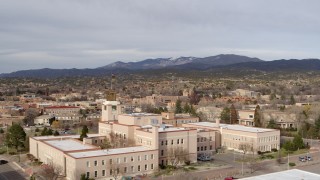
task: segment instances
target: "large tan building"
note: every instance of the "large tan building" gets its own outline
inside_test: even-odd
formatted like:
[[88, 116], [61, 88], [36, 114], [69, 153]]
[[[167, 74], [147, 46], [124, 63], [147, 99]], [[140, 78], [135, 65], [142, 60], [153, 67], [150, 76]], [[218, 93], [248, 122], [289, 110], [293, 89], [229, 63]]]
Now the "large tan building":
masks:
[[[163, 116], [158, 114], [142, 113], [122, 114], [118, 101], [105, 101], [102, 106], [102, 117], [99, 123], [99, 134], [93, 134], [79, 142], [79, 135], [69, 136], [50, 136], [34, 137], [30, 138], [30, 153], [43, 162], [47, 164], [51, 164], [60, 167], [62, 175], [71, 180], [75, 179], [79, 179], [82, 174], [95, 179], [115, 179], [118, 173], [124, 176], [132, 176], [152, 173], [157, 169], [159, 164], [163, 166], [182, 164], [186, 162], [196, 162], [199, 156], [210, 157], [215, 153], [216, 148], [223, 146], [230, 148], [239, 149], [239, 144], [244, 143], [253, 144], [257, 150], [266, 151], [272, 148], [279, 148], [280, 136], [279, 131], [267, 129], [253, 128], [237, 125], [228, 125], [205, 122], [191, 121], [188, 120], [180, 124], [174, 123], [165, 124]], [[122, 148], [101, 149], [103, 143], [106, 138], [111, 139], [117, 137], [116, 146]], [[169, 116], [173, 114], [166, 114]]]

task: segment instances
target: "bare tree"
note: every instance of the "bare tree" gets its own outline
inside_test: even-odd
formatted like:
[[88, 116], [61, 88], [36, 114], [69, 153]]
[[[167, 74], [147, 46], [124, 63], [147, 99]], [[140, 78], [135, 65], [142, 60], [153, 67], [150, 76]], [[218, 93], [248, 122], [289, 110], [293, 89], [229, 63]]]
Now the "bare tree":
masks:
[[176, 147], [168, 149], [168, 159], [171, 165], [175, 167], [179, 164], [182, 164], [180, 163], [185, 162], [189, 160], [189, 156], [188, 152], [184, 149], [182, 148], [184, 147]]
[[107, 169], [109, 169], [110, 173], [111, 176], [116, 180], [121, 177], [124, 176], [127, 171], [127, 169], [126, 169], [127, 167], [124, 167], [123, 164], [118, 163], [117, 165], [117, 162], [113, 162], [111, 163], [107, 163]]
[[252, 146], [248, 143], [243, 143], [239, 144], [239, 150], [242, 150], [244, 155], [248, 153], [247, 152], [252, 150]]
[[41, 165], [41, 167], [38, 172], [38, 174], [47, 179], [51, 180], [55, 180], [61, 176], [63, 171], [63, 168], [62, 167], [58, 165], [54, 165], [53, 163], [48, 163], [50, 164], [45, 164]]

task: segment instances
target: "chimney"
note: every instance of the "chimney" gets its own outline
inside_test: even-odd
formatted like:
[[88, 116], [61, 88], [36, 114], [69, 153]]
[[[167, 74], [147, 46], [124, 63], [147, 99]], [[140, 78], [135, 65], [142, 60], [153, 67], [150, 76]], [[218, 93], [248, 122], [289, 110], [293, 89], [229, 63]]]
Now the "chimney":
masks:
[[220, 125], [220, 119], [216, 119], [216, 124], [218, 128]]

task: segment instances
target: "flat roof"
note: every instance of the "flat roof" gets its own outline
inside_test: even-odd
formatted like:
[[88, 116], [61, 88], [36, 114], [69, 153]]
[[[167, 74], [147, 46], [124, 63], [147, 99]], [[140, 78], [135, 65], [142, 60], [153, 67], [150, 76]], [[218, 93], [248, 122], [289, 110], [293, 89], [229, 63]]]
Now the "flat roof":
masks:
[[122, 115], [136, 117], [151, 116], [162, 116], [160, 114], [148, 113], [133, 113], [129, 114], [119, 114]]
[[44, 142], [54, 147], [63, 151], [69, 151], [82, 150], [87, 150], [94, 149], [98, 148], [90, 145], [84, 144], [78, 141], [71, 139], [66, 139], [64, 140], [56, 140], [46, 141]]
[[[80, 135], [62, 135], [56, 136], [50, 135], [52, 136], [37, 136], [31, 137], [34, 139], [39, 140], [43, 140], [58, 139], [64, 139], [68, 138], [75, 139], [79, 139], [80, 137]], [[90, 138], [91, 137], [99, 137], [103, 135], [98, 134], [88, 134], [86, 135]]]
[[318, 180], [320, 179], [320, 175], [319, 174], [311, 173], [309, 172], [296, 169], [293, 169], [289, 170], [278, 172], [267, 174], [252, 177], [244, 178], [241, 179], [245, 180], [271, 180], [269, 179], [276, 180], [282, 180], [286, 179], [291, 180], [304, 180], [302, 179], [309, 180]]
[[135, 147], [119, 148], [115, 149], [111, 149], [97, 150], [81, 152], [68, 153], [71, 157], [78, 158], [86, 158], [90, 157], [103, 156], [119, 154], [132, 153], [146, 151], [154, 150], [153, 149], [142, 146], [137, 146]]
[[251, 127], [235, 124], [220, 124], [219, 128], [216, 123], [208, 122], [198, 122], [196, 123], [188, 123], [188, 124], [200, 126], [210, 127], [214, 128], [218, 128], [234, 130], [238, 131], [255, 132], [268, 132], [275, 131], [275, 129], [271, 129], [261, 128]]
[[158, 132], [164, 132], [179, 131], [183, 131], [188, 130], [190, 129], [182, 128], [177, 128], [173, 127], [165, 128], [162, 127], [158, 129]]

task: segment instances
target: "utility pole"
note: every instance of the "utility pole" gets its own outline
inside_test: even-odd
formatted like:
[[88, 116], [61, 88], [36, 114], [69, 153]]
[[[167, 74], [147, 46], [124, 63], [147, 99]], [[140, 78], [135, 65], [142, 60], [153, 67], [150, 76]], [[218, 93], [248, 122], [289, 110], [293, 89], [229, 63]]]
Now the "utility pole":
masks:
[[288, 163], [287, 167], [288, 165], [288, 171], [290, 169], [289, 166], [289, 152], [288, 154]]

